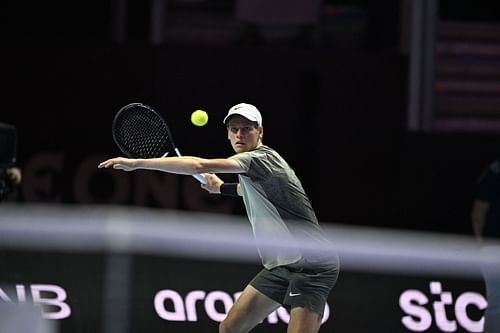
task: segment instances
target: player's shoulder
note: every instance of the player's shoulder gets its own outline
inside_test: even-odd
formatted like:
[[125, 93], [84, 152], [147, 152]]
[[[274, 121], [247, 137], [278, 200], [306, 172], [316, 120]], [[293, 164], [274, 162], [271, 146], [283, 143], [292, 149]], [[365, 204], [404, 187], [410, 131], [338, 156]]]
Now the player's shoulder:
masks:
[[256, 147], [253, 151], [257, 153], [266, 154], [272, 154], [279, 155], [277, 151], [269, 146], [268, 145], [260, 144], [260, 145]]
[[275, 153], [275, 150], [274, 150], [268, 146], [261, 144], [259, 145], [253, 149], [248, 151], [238, 153], [234, 156], [253, 155], [257, 156], [266, 154]]
[[276, 154], [276, 152], [267, 146], [261, 144], [254, 149], [247, 151], [238, 153], [230, 157], [232, 159], [249, 164], [253, 161], [259, 161], [268, 160], [271, 158], [268, 156], [272, 156]]

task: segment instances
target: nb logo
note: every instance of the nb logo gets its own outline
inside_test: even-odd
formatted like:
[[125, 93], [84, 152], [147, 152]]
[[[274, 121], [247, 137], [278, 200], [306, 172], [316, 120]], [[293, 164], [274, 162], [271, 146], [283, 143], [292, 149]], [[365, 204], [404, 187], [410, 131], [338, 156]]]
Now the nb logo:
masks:
[[42, 305], [44, 309], [43, 316], [46, 319], [62, 319], [70, 317], [71, 313], [71, 309], [66, 300], [67, 298], [67, 294], [64, 288], [56, 285], [42, 284], [37, 284], [25, 285], [17, 284], [8, 290], [4, 287], [0, 288], [0, 302], [14, 303], [17, 297], [17, 302], [20, 303], [32, 302], [36, 304]]

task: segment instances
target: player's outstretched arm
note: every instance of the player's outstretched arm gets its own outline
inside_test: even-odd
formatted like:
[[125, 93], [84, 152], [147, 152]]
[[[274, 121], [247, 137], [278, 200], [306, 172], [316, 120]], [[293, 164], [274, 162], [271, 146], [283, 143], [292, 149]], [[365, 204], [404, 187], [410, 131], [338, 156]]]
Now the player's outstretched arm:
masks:
[[175, 174], [190, 175], [204, 173], [213, 173], [217, 172], [222, 173], [239, 173], [243, 172], [241, 166], [235, 161], [231, 159], [206, 159], [189, 156], [183, 156], [179, 157], [154, 158], [148, 159], [132, 159], [120, 157], [109, 159], [100, 163], [97, 167], [102, 168], [110, 168], [128, 171], [139, 169], [156, 170]]

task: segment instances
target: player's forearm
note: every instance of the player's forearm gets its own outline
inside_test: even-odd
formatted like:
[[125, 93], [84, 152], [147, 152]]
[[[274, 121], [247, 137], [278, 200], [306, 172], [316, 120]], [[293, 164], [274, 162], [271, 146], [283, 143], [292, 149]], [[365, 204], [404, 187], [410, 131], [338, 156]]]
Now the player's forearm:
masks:
[[164, 158], [142, 159], [136, 159], [136, 167], [140, 169], [154, 170], [177, 174], [190, 175], [202, 172], [202, 167], [201, 158], [193, 157], [188, 157], [185, 156], [181, 157], [170, 157]]

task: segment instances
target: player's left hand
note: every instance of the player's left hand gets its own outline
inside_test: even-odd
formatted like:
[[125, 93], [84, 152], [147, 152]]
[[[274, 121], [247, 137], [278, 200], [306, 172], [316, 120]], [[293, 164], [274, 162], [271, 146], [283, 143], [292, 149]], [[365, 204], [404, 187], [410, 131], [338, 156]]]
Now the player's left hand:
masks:
[[214, 174], [209, 173], [205, 173], [201, 175], [203, 175], [207, 181], [207, 184], [201, 184], [201, 188], [202, 188], [210, 193], [215, 194], [219, 194], [220, 192], [220, 186], [224, 183], [219, 177]]
[[117, 169], [127, 171], [131, 171], [136, 169], [137, 161], [136, 159], [132, 159], [120, 157], [109, 159], [108, 160], [101, 162], [98, 166], [98, 168], [107, 168], [112, 167], [113, 169]]

